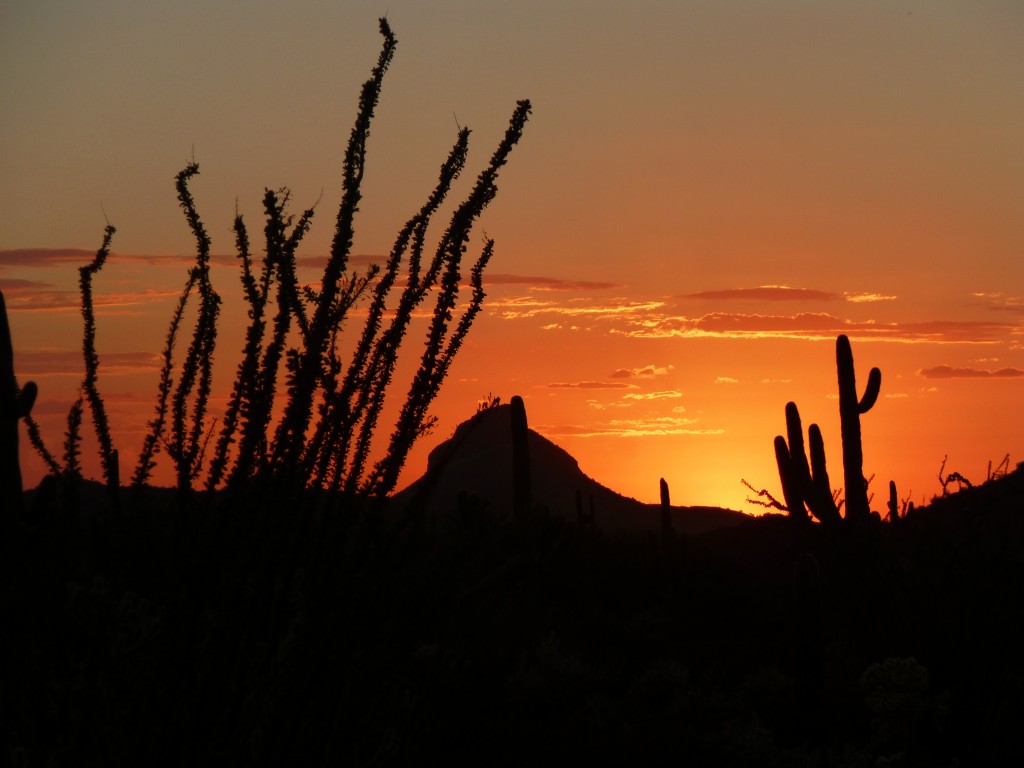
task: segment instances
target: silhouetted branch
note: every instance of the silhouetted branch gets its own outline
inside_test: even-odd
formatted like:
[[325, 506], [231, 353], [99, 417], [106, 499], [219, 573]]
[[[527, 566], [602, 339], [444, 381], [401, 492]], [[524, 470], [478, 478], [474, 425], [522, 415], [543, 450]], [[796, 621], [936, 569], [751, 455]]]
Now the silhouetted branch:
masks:
[[[110, 242], [116, 231], [114, 227], [108, 224], [105, 229], [102, 243], [91, 263], [79, 269], [83, 322], [84, 320], [83, 349], [85, 373], [82, 387], [91, 412], [93, 422], [99, 445], [101, 462], [107, 485], [113, 490], [117, 484], [113, 455], [114, 450], [111, 439], [108, 420], [103, 401], [97, 387], [99, 361], [95, 346], [95, 335], [96, 331], [92, 297], [92, 278], [103, 266], [109, 253]], [[77, 457], [77, 450], [73, 450], [69, 454]], [[77, 440], [78, 432], [73, 433]], [[72, 420], [69, 414], [69, 426]], [[70, 465], [66, 470], [71, 471]]]

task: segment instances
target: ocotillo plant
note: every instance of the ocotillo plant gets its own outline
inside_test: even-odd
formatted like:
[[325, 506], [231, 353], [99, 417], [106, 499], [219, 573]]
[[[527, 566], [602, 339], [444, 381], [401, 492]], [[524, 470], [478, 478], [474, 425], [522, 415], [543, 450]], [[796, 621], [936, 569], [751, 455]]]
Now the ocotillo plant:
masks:
[[0, 291], [0, 504], [4, 510], [17, 514], [23, 507], [21, 475], [18, 448], [18, 422], [29, 415], [38, 393], [37, 385], [31, 380], [19, 389], [14, 373], [13, 350], [5, 302]]
[[[196, 259], [176, 305], [165, 341], [155, 409], [131, 482], [138, 487], [149, 481], [160, 449], [172, 459], [179, 489], [189, 490], [206, 469], [206, 490], [237, 486], [257, 477], [284, 483], [289, 489], [310, 486], [382, 496], [393, 490], [410, 448], [434, 423], [428, 412], [483, 302], [483, 272], [493, 253], [493, 240], [486, 239], [468, 275], [471, 294], [456, 318], [466, 248], [474, 225], [497, 193], [496, 178], [520, 138], [531, 109], [529, 101], [519, 101], [501, 142], [465, 200], [457, 206], [433, 256], [423, 265], [428, 227], [466, 163], [469, 129], [461, 129], [429, 199], [400, 233], [384, 269], [374, 266], [361, 275], [347, 270], [360, 201], [368, 138], [383, 80], [398, 44], [386, 19], [380, 19], [383, 49], [361, 92], [356, 118], [346, 148], [340, 202], [333, 241], [321, 280], [316, 289], [298, 284], [295, 251], [308, 230], [314, 211], [308, 208], [296, 222], [286, 213], [288, 190], [266, 190], [264, 197], [266, 255], [258, 272], [254, 270], [245, 223], [236, 213], [234, 231], [249, 322], [232, 392], [216, 433], [208, 416], [220, 299], [210, 281], [210, 239], [196, 209], [188, 184], [200, 169], [193, 161], [175, 179], [179, 202], [196, 243]], [[373, 437], [396, 366], [399, 349], [417, 309], [428, 296], [435, 302], [422, 357], [383, 458], [368, 471]], [[113, 228], [108, 226], [107, 238], [93, 263], [81, 269], [86, 363], [84, 399], [93, 411], [107, 483], [116, 486], [117, 462], [96, 384], [98, 364], [91, 296], [91, 277], [102, 265]], [[363, 332], [352, 346], [339, 344], [339, 335], [352, 307], [366, 294], [372, 295]], [[64, 471], [78, 473], [80, 405], [70, 413]], [[199, 294], [191, 340], [181, 362], [173, 359], [179, 331], [192, 295]], [[26, 416], [31, 441], [54, 474], [63, 471], [42, 443], [36, 424]], [[389, 305], [390, 294], [405, 278], [401, 296]], [[340, 348], [352, 348], [352, 358], [342, 361]], [[283, 380], [287, 395], [277, 399], [278, 383]], [[212, 448], [208, 469], [204, 466], [207, 446]]]
[[[832, 524], [840, 519], [839, 506], [833, 494], [827, 473], [823, 440], [817, 424], [809, 425], [810, 464], [804, 451], [801, 422], [796, 405], [791, 402], [786, 405], [787, 439], [781, 436], [775, 438], [775, 450], [785, 501], [793, 519], [807, 520], [807, 510], [824, 524]], [[860, 414], [868, 412], [876, 401], [880, 390], [881, 372], [877, 367], [871, 369], [863, 398], [857, 399], [852, 352], [848, 338], [841, 334], [836, 341], [836, 355], [840, 397], [840, 413], [844, 465], [846, 520], [854, 524], [863, 523], [870, 518], [867, 487], [863, 474], [863, 452], [861, 439]]]
[[531, 471], [529, 449], [529, 433], [524, 402], [520, 396], [516, 395], [510, 401], [510, 417], [512, 437], [513, 475], [513, 509], [516, 516], [521, 517], [527, 513], [532, 503]]

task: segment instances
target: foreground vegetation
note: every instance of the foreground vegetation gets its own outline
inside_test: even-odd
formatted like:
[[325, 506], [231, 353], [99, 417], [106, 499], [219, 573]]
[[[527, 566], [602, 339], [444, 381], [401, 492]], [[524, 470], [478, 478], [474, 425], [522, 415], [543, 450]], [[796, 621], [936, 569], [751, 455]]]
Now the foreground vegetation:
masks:
[[422, 517], [323, 514], [324, 503], [311, 498], [284, 513], [250, 496], [200, 495], [183, 505], [177, 492], [145, 489], [118, 513], [99, 484], [83, 484], [73, 501], [63, 488], [45, 486], [29, 496], [29, 522], [4, 529], [2, 720], [6, 755], [11, 765], [262, 764], [400, 764], [425, 757], [508, 765], [582, 759], [601, 764], [671, 764], [683, 759], [718, 765], [943, 765], [1003, 764], [1024, 754], [1018, 723], [1024, 691], [1020, 591], [1024, 578], [1024, 473], [1018, 472], [948, 497], [891, 525], [873, 524], [856, 544], [822, 525], [798, 527], [787, 516], [769, 515], [696, 537], [660, 541], [617, 537], [536, 509], [515, 520], [497, 518], [472, 497], [430, 527]]

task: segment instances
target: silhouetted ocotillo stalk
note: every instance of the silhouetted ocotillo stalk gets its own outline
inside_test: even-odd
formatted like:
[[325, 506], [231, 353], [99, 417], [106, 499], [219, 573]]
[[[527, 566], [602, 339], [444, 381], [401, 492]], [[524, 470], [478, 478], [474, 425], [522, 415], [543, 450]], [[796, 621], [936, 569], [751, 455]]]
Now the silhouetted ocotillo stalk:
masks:
[[4, 509], [19, 515], [23, 509], [22, 482], [18, 449], [18, 422], [29, 415], [38, 393], [37, 385], [29, 380], [21, 389], [15, 380], [12, 343], [4, 298], [0, 291], [0, 500]]
[[775, 439], [775, 451], [785, 500], [792, 518], [799, 521], [808, 521], [807, 510], [823, 524], [839, 523], [840, 515], [832, 493], [827, 471], [822, 435], [816, 423], [809, 426], [810, 463], [805, 453], [800, 416], [796, 404], [790, 401], [785, 408], [788, 440], [779, 435]]
[[513, 510], [516, 517], [521, 517], [527, 513], [532, 503], [531, 471], [529, 449], [529, 433], [524, 402], [520, 396], [516, 395], [510, 400], [510, 420], [512, 439]]
[[414, 377], [391, 438], [386, 456], [375, 466], [372, 476], [364, 486], [366, 491], [378, 496], [386, 495], [393, 489], [411, 447], [429, 425], [428, 409], [447, 375], [450, 366], [483, 301], [482, 273], [493, 253], [494, 240], [488, 239], [471, 272], [472, 299], [455, 329], [449, 330], [458, 295], [461, 277], [460, 268], [470, 234], [475, 222], [496, 194], [498, 172], [504, 166], [513, 147], [518, 143], [532, 108], [529, 100], [521, 100], [514, 111], [504, 136], [468, 197], [453, 213], [449, 227], [441, 239], [430, 273], [441, 270], [440, 288], [436, 293], [435, 304], [420, 365]]
[[197, 278], [195, 271], [190, 271], [188, 279], [180, 295], [168, 329], [163, 352], [156, 407], [156, 415], [150, 421], [132, 480], [133, 487], [141, 487], [147, 482], [156, 464], [154, 457], [159, 450], [167, 418], [168, 402], [173, 386], [172, 372], [173, 368], [173, 352], [176, 344], [178, 331], [187, 302]]
[[72, 405], [69, 410], [67, 418], [67, 429], [65, 433], [64, 452], [64, 466], [62, 474], [65, 478], [73, 480], [81, 479], [81, 467], [79, 459], [81, 452], [80, 448], [81, 436], [81, 425], [83, 413], [83, 399], [81, 394]]
[[[326, 444], [327, 450], [319, 449], [326, 456], [336, 455], [335, 476], [340, 480], [340, 473], [347, 472], [346, 487], [353, 492], [360, 482], [372, 439], [398, 357], [398, 352], [415, 309], [434, 286], [444, 253], [439, 250], [425, 276], [420, 278], [420, 270], [427, 228], [464, 166], [468, 149], [469, 129], [462, 129], [440, 172], [438, 183], [419, 212], [408, 221], [397, 237], [388, 262], [375, 289], [362, 336], [327, 417], [322, 417], [318, 432], [329, 424], [338, 437]], [[406, 284], [388, 327], [381, 331], [381, 324], [388, 296], [397, 278], [402, 259], [408, 252], [408, 268]]]
[[[200, 171], [198, 165], [192, 162], [176, 176], [176, 186], [179, 201], [197, 244], [196, 264], [191, 270], [199, 295], [199, 307], [191, 342], [185, 356], [171, 406], [172, 422], [171, 427], [170, 452], [176, 466], [178, 489], [185, 490], [191, 488], [192, 482], [201, 469], [201, 455], [204, 444], [205, 416], [212, 385], [213, 356], [216, 343], [220, 297], [213, 288], [210, 279], [210, 239], [201, 221], [188, 186], [189, 180]], [[188, 402], [192, 398], [191, 416], [187, 416]]]
[[836, 356], [838, 379], [846, 505], [846, 519], [854, 523], [866, 522], [871, 516], [867, 494], [867, 486], [863, 473], [863, 452], [861, 434], [860, 415], [870, 410], [876, 402], [880, 391], [881, 372], [877, 367], [871, 368], [863, 397], [858, 398], [852, 352], [848, 336], [840, 335], [836, 342]]
[[673, 536], [674, 532], [672, 520], [669, 487], [665, 479], [661, 477], [659, 481], [660, 495], [661, 535], [663, 543], [667, 543]]
[[102, 269], [108, 255], [111, 241], [116, 231], [114, 227], [108, 224], [105, 229], [102, 243], [91, 263], [79, 268], [79, 278], [84, 331], [83, 332], [83, 351], [85, 374], [82, 387], [92, 415], [92, 419], [99, 446], [101, 463], [106, 484], [112, 493], [116, 493], [119, 480], [114, 456], [115, 452], [110, 433], [109, 424], [103, 400], [97, 388], [99, 361], [95, 344], [96, 328], [92, 297], [92, 277]]
[[384, 76], [393, 58], [397, 41], [386, 19], [381, 18], [379, 23], [384, 42], [377, 64], [362, 89], [357, 115], [346, 150], [343, 168], [342, 198], [336, 221], [336, 228], [307, 335], [290, 383], [284, 414], [278, 428], [273, 453], [274, 463], [280, 465], [301, 455], [306, 433], [312, 414], [315, 393], [322, 377], [324, 360], [332, 330], [337, 321], [336, 306], [354, 237], [354, 221], [361, 197], [361, 185], [364, 173], [367, 141], [372, 121], [378, 101]]

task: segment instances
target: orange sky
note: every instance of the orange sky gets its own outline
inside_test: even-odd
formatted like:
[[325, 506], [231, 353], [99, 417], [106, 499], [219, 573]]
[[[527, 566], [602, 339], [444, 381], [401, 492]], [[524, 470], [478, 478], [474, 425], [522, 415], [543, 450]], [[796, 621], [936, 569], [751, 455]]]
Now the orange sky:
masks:
[[[881, 504], [889, 478], [918, 502], [937, 492], [940, 462], [980, 481], [990, 460], [1024, 460], [1024, 93], [1024, 6], [1016, 2], [599, 2], [179, 2], [168, 4], [13, 0], [0, 11], [0, 282], [10, 307], [19, 375], [40, 382], [39, 417], [54, 450], [81, 376], [77, 271], [99, 244], [107, 216], [118, 229], [112, 262], [95, 279], [101, 376], [121, 454], [135, 457], [156, 389], [156, 356], [193, 247], [174, 196], [173, 177], [194, 154], [202, 170], [192, 187], [217, 253], [230, 257], [235, 204], [257, 231], [263, 187], [291, 187], [296, 212], [320, 199], [318, 217], [299, 255], [315, 257], [327, 252], [340, 188], [340, 163], [359, 92], [380, 48], [375, 19], [386, 12], [400, 42], [371, 134], [355, 254], [385, 255], [398, 228], [421, 204], [460, 125], [474, 128], [463, 194], [499, 139], [517, 99], [531, 98], [535, 111], [479, 230], [497, 239], [484, 308], [436, 404], [437, 430], [410, 459], [406, 480], [423, 471], [426, 451], [472, 412], [485, 394], [525, 396], [531, 425], [577, 456], [584, 471], [623, 493], [653, 502], [663, 475], [677, 503], [715, 503], [752, 511], [740, 479], [779, 491], [772, 450], [788, 399], [822, 426], [832, 464], [840, 464], [833, 339], [850, 334], [861, 384], [872, 364], [883, 370], [882, 398], [864, 418], [865, 466]], [[215, 287], [226, 297], [217, 360], [221, 395], [228, 389], [242, 326], [237, 271], [226, 257], [214, 270]], [[34, 485], [42, 467], [26, 456], [26, 481]]]

